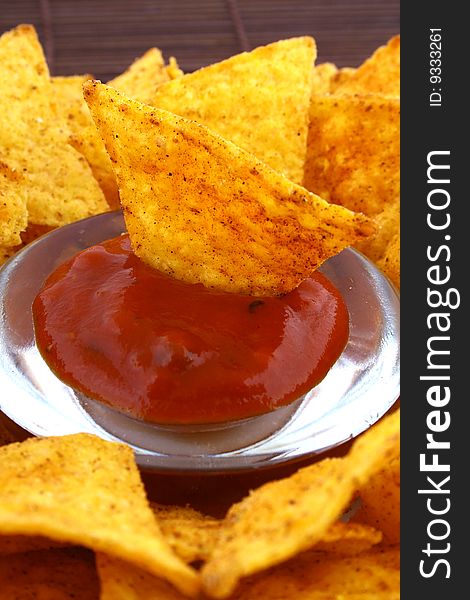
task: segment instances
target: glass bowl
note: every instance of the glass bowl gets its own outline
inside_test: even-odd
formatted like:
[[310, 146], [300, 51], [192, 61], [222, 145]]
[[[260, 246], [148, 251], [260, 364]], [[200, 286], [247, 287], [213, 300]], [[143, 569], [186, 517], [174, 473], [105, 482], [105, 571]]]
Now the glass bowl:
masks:
[[268, 467], [317, 455], [355, 437], [375, 422], [392, 406], [399, 396], [400, 355], [399, 350], [399, 297], [391, 283], [366, 257], [352, 249], [347, 249], [325, 262], [320, 269], [342, 293], [350, 315], [350, 336], [344, 351], [322, 382], [295, 402], [270, 413], [244, 420], [215, 425], [165, 427], [141, 422], [87, 397], [60, 381], [43, 360], [35, 344], [31, 306], [46, 277], [62, 262], [83, 249], [123, 233], [126, 227], [121, 212], [116, 211], [89, 218], [55, 230], [33, 242], [9, 260], [0, 271], [0, 409], [20, 427], [36, 436], [46, 436], [88, 432], [109, 440], [122, 441], [133, 447], [137, 463], [143, 470], [208, 473], [244, 471], [250, 469]]

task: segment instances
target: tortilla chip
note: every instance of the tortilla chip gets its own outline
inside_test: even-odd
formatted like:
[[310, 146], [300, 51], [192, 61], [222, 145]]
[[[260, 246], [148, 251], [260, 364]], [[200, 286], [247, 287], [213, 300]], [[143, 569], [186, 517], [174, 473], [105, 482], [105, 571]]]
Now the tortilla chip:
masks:
[[377, 264], [381, 270], [385, 273], [396, 287], [398, 289], [400, 289], [400, 235], [398, 232], [389, 243], [382, 258], [378, 260]]
[[0, 113], [9, 115], [0, 128], [0, 152], [5, 156], [10, 168], [23, 173], [28, 187], [27, 205], [30, 223], [58, 226], [104, 211], [108, 208], [101, 191], [88, 165], [82, 156], [68, 144], [69, 132], [58, 126], [51, 102], [52, 86], [44, 56], [33, 26], [21, 25], [0, 37]]
[[347, 76], [335, 89], [335, 93], [340, 94], [377, 94], [385, 96], [396, 97], [400, 97], [400, 36], [398, 35], [389, 40], [388, 44], [380, 47], [353, 73], [349, 72]]
[[[53, 78], [53, 82], [61, 89], [63, 87], [75, 92], [77, 103], [73, 105], [67, 104], [70, 113], [69, 124], [72, 134], [70, 142], [87, 160], [106, 198], [108, 205], [113, 209], [120, 209], [119, 195], [112, 164], [83, 97], [82, 85], [89, 77], [80, 79], [75, 78]], [[136, 61], [122, 74], [110, 81], [109, 85], [132, 97], [144, 102], [149, 102], [154, 95], [158, 86], [172, 79], [182, 76], [182, 72], [179, 68], [175, 59], [171, 56], [169, 64], [165, 66], [160, 50], [156, 48], [152, 48]]]
[[289, 559], [299, 552], [313, 547], [322, 539], [329, 527], [339, 519], [351, 500], [358, 486], [362, 486], [387, 464], [399, 443], [399, 410], [370, 428], [355, 441], [349, 453], [343, 458], [328, 458], [300, 470], [290, 477], [263, 485], [229, 510], [211, 557], [202, 570], [203, 589], [213, 598], [226, 598], [232, 593], [240, 579]]
[[11, 247], [21, 243], [20, 233], [26, 229], [28, 216], [27, 207], [27, 191], [24, 178], [21, 173], [9, 167], [7, 164], [0, 160], [0, 247]]
[[110, 208], [115, 209], [119, 208], [119, 197], [112, 165], [83, 96], [83, 83], [92, 78], [91, 74], [65, 77], [53, 77], [51, 81], [53, 90], [53, 99], [52, 104], [59, 126], [63, 127], [65, 123], [70, 133], [68, 141], [76, 150], [85, 157], [103, 193]]
[[148, 504], [131, 448], [123, 444], [108, 442], [88, 434], [77, 434], [55, 438], [33, 439], [0, 448], [0, 535], [24, 535], [49, 537], [56, 541], [82, 545], [94, 550], [108, 553], [135, 564], [170, 581], [184, 592], [194, 596], [198, 587], [197, 575], [174, 554], [166, 543]]
[[334, 75], [330, 81], [329, 93], [335, 93], [339, 87], [348, 82], [354, 75], [357, 69], [350, 67], [344, 67], [337, 70], [336, 74]]
[[[207, 561], [211, 554], [216, 542], [222, 526], [222, 521], [205, 515], [189, 507], [167, 506], [150, 503], [165, 538], [177, 555], [188, 563], [195, 561]], [[349, 523], [337, 522], [332, 524], [315, 547], [315, 550], [338, 554], [352, 555], [369, 549], [374, 545], [379, 544], [382, 539], [382, 532], [364, 523]]]
[[319, 95], [330, 93], [332, 83], [335, 79], [339, 71], [335, 64], [326, 62], [315, 66], [313, 70], [313, 74], [312, 93]]
[[308, 189], [329, 201], [370, 216], [378, 215], [387, 204], [399, 198], [400, 192], [400, 104], [398, 100], [377, 97], [319, 96], [314, 95], [311, 102], [308, 147], [304, 185]]
[[98, 552], [96, 557], [96, 561], [100, 582], [100, 587], [101, 591], [100, 600], [186, 600], [186, 598], [176, 589], [160, 578], [154, 576], [125, 562]]
[[88, 108], [83, 98], [83, 91], [82, 87], [84, 82], [94, 77], [89, 74], [84, 75], [64, 76], [56, 76], [51, 78], [52, 94], [51, 103], [56, 116], [59, 120], [66, 121], [71, 133], [78, 133], [82, 128], [93, 124]]
[[87, 162], [82, 155], [67, 143], [60, 147], [53, 140], [48, 148], [37, 145], [34, 160], [29, 156], [30, 161], [26, 168], [32, 191], [29, 197], [33, 199], [28, 204], [29, 221], [34, 224], [56, 227], [107, 211], [109, 208], [102, 191]]
[[396, 544], [400, 542], [400, 457], [396, 456], [383, 468], [364, 486], [358, 491], [361, 499], [361, 506], [352, 519], [358, 523], [367, 524], [380, 530], [383, 534], [383, 540], [385, 544]]
[[55, 77], [51, 78], [54, 96], [53, 107], [58, 119], [66, 122], [70, 132], [69, 143], [85, 157], [103, 193], [110, 208], [115, 209], [119, 208], [119, 197], [115, 178], [110, 160], [100, 136], [95, 126], [87, 105], [83, 97], [83, 83], [93, 77], [88, 75], [83, 76]]
[[376, 225], [376, 230], [374, 234], [367, 239], [357, 245], [357, 248], [376, 263], [384, 257], [388, 247], [392, 240], [400, 231], [400, 198], [394, 198], [384, 205], [383, 209], [373, 218]]
[[331, 205], [272, 170], [254, 157], [200, 125], [164, 111], [127, 99], [111, 88], [98, 82], [85, 82], [85, 96], [115, 167], [126, 223], [135, 253], [150, 265], [180, 280], [222, 290], [247, 294], [276, 295], [292, 290], [326, 259], [372, 232], [369, 220], [342, 207]]
[[166, 67], [166, 72], [171, 80], [176, 79], [183, 76], [184, 72], [181, 70], [175, 57], [171, 56], [169, 59], [169, 63]]
[[151, 503], [151, 506], [166, 540], [177, 555], [187, 563], [207, 560], [213, 548], [221, 527], [221, 521], [203, 514], [189, 507], [167, 506]]
[[[347, 460], [351, 463], [351, 470], [356, 477], [359, 487], [365, 485], [371, 478], [376, 473], [385, 467], [390, 461], [393, 458], [400, 454], [400, 411], [399, 409], [385, 416], [373, 426], [368, 429], [356, 439], [350, 451], [347, 456]], [[371, 452], [375, 456], [370, 456]]]
[[331, 554], [344, 555], [354, 555], [369, 550], [375, 545], [379, 544], [382, 540], [382, 532], [373, 526], [367, 526], [367, 523], [336, 522], [332, 524], [324, 534], [322, 538], [314, 547], [315, 552], [323, 552]]
[[170, 64], [166, 67], [161, 51], [155, 47], [150, 49], [142, 56], [134, 61], [126, 71], [108, 82], [109, 85], [120, 91], [130, 98], [138, 100], [145, 103], [151, 103], [155, 95], [157, 88], [168, 81], [183, 76], [183, 72], [180, 70], [173, 56], [170, 60]]
[[[318, 552], [306, 552], [282, 565], [243, 581], [239, 586], [233, 598], [237, 600], [285, 600], [291, 598], [297, 600], [400, 600], [400, 591], [399, 550], [397, 546], [385, 549], [367, 552], [351, 557], [330, 555], [326, 556]], [[101, 600], [184, 600], [184, 597], [162, 580], [115, 559], [99, 554], [96, 560], [101, 583]]]
[[82, 600], [98, 600], [100, 595], [99, 584], [93, 553], [82, 549], [74, 548], [68, 549], [33, 552], [4, 557], [0, 557], [0, 598], [7, 600], [69, 600], [76, 598]]
[[312, 86], [312, 69], [316, 54], [315, 41], [309, 37], [300, 37], [281, 41], [240, 54], [192, 73], [160, 87], [152, 102], [156, 107], [167, 110], [202, 124], [251, 153], [271, 167], [281, 172], [298, 184], [302, 181], [306, 149], [308, 118], [308, 109]]
[[237, 600], [279, 600], [289, 598], [300, 600], [400, 600], [400, 590], [399, 551], [397, 547], [384, 550], [374, 550], [351, 557], [331, 556], [326, 557], [316, 552], [307, 552], [278, 567], [242, 582], [236, 593]]
[[400, 287], [400, 199], [398, 197], [393, 201], [389, 202], [379, 214], [374, 219], [376, 226], [376, 232], [371, 237], [364, 241], [359, 243], [356, 247], [379, 266], [382, 270], [389, 278], [399, 291]]
[[120, 208], [119, 194], [115, 177], [111, 161], [98, 132], [90, 115], [90, 122], [88, 126], [84, 127], [79, 131], [74, 132], [69, 139], [71, 145], [85, 157], [103, 193], [110, 208], [114, 210]]

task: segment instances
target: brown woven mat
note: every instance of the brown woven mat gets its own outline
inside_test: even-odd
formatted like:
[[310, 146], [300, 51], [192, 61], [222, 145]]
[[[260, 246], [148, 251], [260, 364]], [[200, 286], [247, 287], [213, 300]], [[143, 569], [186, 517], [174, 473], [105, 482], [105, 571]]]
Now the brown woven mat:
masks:
[[0, 33], [20, 23], [31, 23], [36, 26], [45, 49], [52, 74], [68, 75], [88, 72], [106, 81], [124, 70], [134, 59], [152, 46], [158, 46], [166, 57], [175, 56], [183, 70], [188, 72], [245, 50], [280, 39], [300, 35], [314, 35], [318, 48], [318, 62], [331, 61], [340, 66], [357, 66], [378, 47], [399, 31], [399, 0], [366, 1], [362, 0], [172, 0], [0, 0]]

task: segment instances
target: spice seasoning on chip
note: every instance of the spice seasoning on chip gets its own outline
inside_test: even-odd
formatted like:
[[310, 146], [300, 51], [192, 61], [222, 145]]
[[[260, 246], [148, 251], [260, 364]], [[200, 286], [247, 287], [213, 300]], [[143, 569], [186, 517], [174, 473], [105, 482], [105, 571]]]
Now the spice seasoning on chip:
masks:
[[202, 125], [166, 111], [135, 102], [100, 82], [89, 81], [84, 84], [85, 97], [114, 165], [127, 228], [135, 253], [151, 266], [183, 281], [197, 283], [219, 290], [261, 296], [279, 295], [293, 290], [328, 258], [372, 234], [375, 228], [370, 219], [341, 206], [333, 205], [291, 181], [252, 155]]

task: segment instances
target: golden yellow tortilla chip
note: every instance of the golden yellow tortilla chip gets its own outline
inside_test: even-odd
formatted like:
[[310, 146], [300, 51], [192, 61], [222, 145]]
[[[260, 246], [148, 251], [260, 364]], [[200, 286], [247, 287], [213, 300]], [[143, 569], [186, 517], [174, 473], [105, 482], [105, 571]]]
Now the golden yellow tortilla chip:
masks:
[[387, 464], [364, 486], [359, 491], [361, 506], [353, 517], [354, 522], [367, 524], [382, 531], [384, 544], [396, 544], [400, 542], [400, 457], [396, 456]]
[[27, 204], [30, 223], [57, 226], [104, 211], [108, 208], [101, 191], [86, 161], [68, 142], [69, 133], [63, 127], [58, 127], [51, 101], [52, 86], [44, 56], [33, 26], [21, 25], [0, 36], [0, 113], [9, 115], [0, 128], [0, 153], [6, 157], [9, 167], [22, 173], [26, 180], [28, 189]]
[[328, 529], [342, 514], [351, 500], [357, 488], [362, 486], [389, 461], [399, 443], [399, 410], [369, 429], [356, 440], [345, 457], [325, 459], [300, 470], [290, 477], [263, 485], [229, 510], [211, 557], [202, 570], [203, 590], [213, 598], [226, 598], [232, 593], [240, 579], [287, 560], [302, 551], [314, 547], [323, 537]]
[[183, 76], [183, 72], [179, 68], [173, 56], [170, 60], [170, 64], [166, 66], [160, 49], [154, 47], [148, 50], [131, 64], [126, 71], [108, 82], [109, 85], [120, 91], [129, 97], [145, 103], [151, 103], [155, 95], [157, 88], [168, 81]]
[[[353, 444], [346, 458], [351, 464], [351, 470], [357, 478], [357, 482], [360, 487], [370, 480], [373, 475], [379, 471], [400, 453], [400, 410], [398, 409], [381, 418], [380, 421], [368, 429], [357, 438]], [[370, 456], [371, 452], [375, 456]]]
[[373, 526], [369, 526], [365, 523], [361, 523], [341, 522], [339, 521], [332, 524], [323, 535], [321, 540], [314, 546], [314, 550], [318, 552], [325, 552], [330, 554], [353, 555], [369, 550], [375, 545], [379, 544], [382, 540], [382, 532]]
[[171, 80], [176, 79], [184, 75], [184, 72], [181, 70], [175, 57], [171, 56], [168, 63], [166, 67], [166, 72]]
[[374, 217], [376, 227], [376, 231], [371, 237], [364, 241], [359, 243], [356, 247], [367, 256], [376, 263], [395, 285], [397, 289], [400, 289], [400, 198], [396, 199], [388, 203], [379, 214]]
[[313, 96], [311, 103], [307, 158], [305, 169], [304, 186], [308, 189], [329, 201], [370, 216], [378, 215], [388, 203], [400, 198], [400, 104], [398, 100], [373, 96], [362, 97], [336, 96]]
[[27, 189], [25, 183], [25, 179], [21, 173], [9, 167], [7, 164], [0, 160], [0, 247], [11, 247], [21, 243], [20, 233], [26, 229], [28, 216], [27, 207]]
[[241, 583], [236, 593], [237, 600], [279, 600], [287, 598], [299, 600], [400, 600], [400, 577], [399, 550], [395, 547], [385, 550], [373, 550], [350, 557], [336, 556], [330, 555], [326, 557], [316, 552], [308, 552], [300, 555], [285, 564], [251, 578]]
[[[188, 563], [195, 561], [207, 561], [211, 554], [222, 526], [222, 520], [207, 516], [189, 507], [159, 505], [150, 503], [165, 538], [177, 555]], [[362, 522], [354, 523], [350, 522], [346, 523], [337, 521], [330, 526], [321, 539], [315, 546], [315, 550], [329, 553], [350, 555], [365, 551], [382, 541], [382, 532], [372, 526]]]
[[338, 70], [331, 79], [330, 82], [329, 93], [335, 93], [338, 88], [350, 80], [350, 78], [354, 76], [356, 69], [351, 67], [343, 67]]
[[13, 556], [0, 557], [0, 599], [5, 600], [70, 600], [74, 598], [81, 600], [98, 600], [100, 594], [99, 583], [94, 558], [92, 553], [83, 549], [71, 548], [67, 549], [23, 553]]
[[357, 248], [373, 261], [376, 262], [383, 258], [389, 245], [394, 237], [400, 232], [400, 198], [398, 197], [391, 200], [383, 206], [381, 212], [374, 216], [374, 221], [376, 225], [376, 232], [366, 240], [357, 244]]
[[158, 90], [152, 102], [156, 106], [200, 123], [253, 154], [268, 165], [284, 174], [297, 184], [302, 182], [306, 148], [309, 103], [312, 86], [312, 70], [316, 54], [315, 41], [309, 37], [299, 37], [280, 41], [230, 58], [204, 68], [161, 86]]
[[73, 133], [70, 137], [70, 144], [79, 152], [84, 156], [91, 168], [94, 176], [98, 183], [103, 193], [110, 208], [117, 209], [120, 207], [118, 190], [116, 180], [108, 153], [107, 153], [101, 138], [90, 116], [91, 121], [88, 126], [84, 127], [79, 131]]
[[331, 205], [268, 167], [253, 156], [198, 124], [175, 115], [128, 99], [113, 89], [98, 82], [85, 82], [85, 96], [115, 167], [126, 223], [135, 253], [150, 265], [181, 280], [227, 291], [251, 294], [277, 295], [292, 290], [326, 259], [373, 232], [370, 223], [364, 215], [355, 214], [342, 207]]
[[95, 126], [87, 105], [83, 97], [83, 83], [93, 77], [89, 75], [79, 75], [64, 77], [51, 77], [53, 95], [52, 104], [59, 126], [66, 125], [70, 133], [68, 142], [86, 158], [95, 178], [100, 186], [109, 206], [114, 209], [119, 208], [119, 199], [117, 187], [111, 163], [100, 136]]
[[104, 441], [87, 433], [53, 438], [32, 439], [0, 448], [0, 535], [24, 535], [49, 537], [56, 541], [78, 544], [122, 558], [170, 581], [186, 594], [194, 595], [198, 587], [197, 575], [177, 557], [166, 543], [148, 503], [132, 451], [127, 445]]
[[100, 583], [100, 600], [186, 600], [186, 598], [175, 588], [162, 579], [155, 576], [123, 561], [101, 553], [96, 554], [96, 561]]
[[50, 146], [36, 146], [36, 151], [27, 157], [27, 176], [30, 182], [31, 193], [29, 195], [28, 208], [30, 223], [51, 226], [59, 226], [110, 210], [101, 189], [84, 157], [65, 141], [63, 146], [56, 145], [53, 140]]
[[52, 94], [51, 102], [53, 110], [59, 120], [65, 120], [72, 134], [78, 132], [83, 128], [93, 123], [87, 106], [83, 98], [83, 83], [88, 80], [94, 77], [89, 74], [84, 75], [64, 76], [56, 76], [51, 78]]
[[209, 556], [213, 548], [221, 527], [221, 521], [203, 514], [189, 507], [158, 505], [151, 502], [151, 506], [166, 540], [177, 555], [187, 563], [198, 561], [205, 561]]
[[313, 72], [312, 94], [320, 95], [329, 93], [331, 89], [332, 81], [334, 81], [338, 74], [338, 68], [332, 63], [327, 62], [319, 64], [314, 67]]
[[377, 94], [385, 96], [400, 97], [400, 36], [398, 35], [390, 39], [387, 44], [378, 48], [354, 73], [348, 72], [346, 77], [337, 85], [334, 91], [338, 94]]
[[[233, 598], [239, 600], [400, 600], [400, 562], [398, 546], [385, 549], [368, 551], [354, 556], [325, 555], [319, 552], [309, 551], [298, 556], [284, 564], [244, 580], [239, 586]], [[183, 596], [165, 582], [121, 561], [99, 554], [96, 559], [101, 585], [101, 600], [184, 600]]]
[[377, 264], [381, 269], [389, 278], [396, 287], [398, 289], [400, 289], [400, 235], [398, 232], [392, 239], [388, 245], [382, 257], [378, 260]]
[[[83, 97], [82, 86], [89, 76], [70, 78], [53, 78], [53, 82], [59, 90], [65, 92], [70, 91], [70, 101], [66, 106], [69, 113], [69, 126], [72, 134], [70, 142], [87, 160], [103, 192], [110, 207], [116, 209], [120, 207], [118, 190], [112, 164]], [[160, 50], [156, 48], [152, 48], [139, 58], [123, 73], [109, 82], [110, 85], [126, 94], [143, 102], [149, 102], [154, 95], [159, 85], [183, 75], [173, 57], [170, 58], [169, 64], [165, 66]]]

